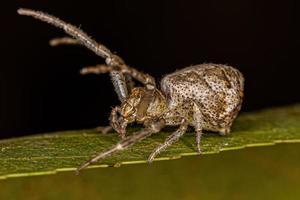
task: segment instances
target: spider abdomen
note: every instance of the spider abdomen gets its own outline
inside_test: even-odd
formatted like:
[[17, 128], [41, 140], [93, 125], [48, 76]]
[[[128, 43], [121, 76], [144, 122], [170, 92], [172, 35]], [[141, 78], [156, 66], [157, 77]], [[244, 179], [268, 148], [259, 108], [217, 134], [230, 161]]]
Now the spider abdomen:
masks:
[[[244, 79], [241, 73], [236, 69], [229, 66], [218, 64], [201, 64], [199, 65], [191, 66], [175, 72], [164, 77], [161, 82], [161, 88], [168, 101], [169, 110], [188, 110], [185, 105], [189, 102], [193, 102], [197, 104], [201, 110], [203, 121], [203, 129], [217, 131], [229, 128], [237, 115], [241, 107], [243, 95]], [[181, 107], [186, 107], [182, 109]]]

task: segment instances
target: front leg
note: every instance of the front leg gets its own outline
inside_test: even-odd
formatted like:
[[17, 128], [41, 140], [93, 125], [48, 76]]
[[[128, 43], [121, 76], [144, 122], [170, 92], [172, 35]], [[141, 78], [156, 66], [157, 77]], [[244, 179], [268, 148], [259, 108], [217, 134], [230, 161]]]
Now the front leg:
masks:
[[[83, 68], [81, 71], [82, 74], [94, 73], [98, 74], [103, 73], [107, 73], [112, 71], [115, 70], [128, 75], [137, 80], [143, 84], [149, 89], [154, 89], [155, 85], [155, 79], [151, 76], [148, 74], [146, 74], [126, 65], [122, 59], [114, 54], [110, 54], [106, 59], [106, 61], [107, 65], [99, 65], [88, 67]], [[63, 37], [61, 38], [54, 38], [49, 41], [50, 46], [69, 45], [79, 45], [83, 44], [78, 40], [70, 37]]]
[[91, 164], [96, 162], [109, 156], [119, 151], [121, 151], [131, 146], [155, 133], [159, 132], [164, 126], [165, 124], [163, 120], [160, 120], [156, 121], [152, 121], [148, 123], [147, 122], [147, 127], [141, 130], [134, 133], [133, 135], [122, 140], [115, 145], [113, 146], [109, 149], [103, 152], [102, 152], [95, 156], [91, 159], [83, 164], [79, 167], [77, 169], [76, 173], [79, 174], [79, 171], [87, 167]]
[[145, 85], [147, 88], [148, 89], [154, 89], [155, 85], [156, 87], [155, 79], [151, 76], [148, 74], [143, 73], [139, 71], [134, 68], [128, 66], [124, 64], [120, 66], [113, 66], [100, 64], [100, 65], [86, 67], [81, 70], [81, 74], [86, 74], [93, 73], [97, 74], [108, 73], [114, 70], [119, 71], [122, 73], [131, 77]]

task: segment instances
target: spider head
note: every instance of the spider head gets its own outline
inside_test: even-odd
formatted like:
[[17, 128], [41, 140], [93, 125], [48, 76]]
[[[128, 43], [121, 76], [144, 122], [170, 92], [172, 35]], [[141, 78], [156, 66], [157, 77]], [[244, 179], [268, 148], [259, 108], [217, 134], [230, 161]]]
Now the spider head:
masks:
[[167, 109], [167, 103], [165, 98], [161, 92], [158, 89], [148, 90], [145, 88], [137, 87], [132, 89], [131, 93], [122, 103], [120, 107], [114, 108], [111, 114], [110, 122], [112, 127], [119, 133], [121, 137], [124, 137], [126, 132], [126, 128], [128, 124], [133, 122], [144, 123], [154, 118], [159, 118]]

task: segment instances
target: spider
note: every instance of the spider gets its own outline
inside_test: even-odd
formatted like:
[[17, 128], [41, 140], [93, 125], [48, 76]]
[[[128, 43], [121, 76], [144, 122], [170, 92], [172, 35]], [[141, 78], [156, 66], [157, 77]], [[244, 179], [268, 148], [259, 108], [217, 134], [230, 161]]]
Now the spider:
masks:
[[[20, 8], [18, 14], [30, 16], [53, 25], [64, 30], [70, 37], [56, 38], [49, 43], [54, 46], [62, 44], [79, 44], [85, 46], [99, 56], [105, 59], [105, 64], [98, 65], [81, 69], [82, 74], [94, 73], [96, 74], [109, 73], [115, 90], [122, 105], [113, 108], [110, 117], [110, 125], [120, 136], [120, 141], [109, 149], [98, 154], [77, 168], [77, 172], [96, 162], [109, 156], [116, 152], [121, 151], [148, 137], [153, 134], [159, 132], [164, 126], [179, 126], [178, 129], [166, 138], [165, 142], [158, 146], [149, 156], [148, 161], [152, 162], [157, 155], [176, 141], [184, 134], [189, 126], [193, 127], [195, 131], [196, 148], [199, 153], [201, 152], [200, 145], [201, 136], [204, 130], [217, 132], [222, 135], [226, 135], [230, 132], [230, 128], [240, 109], [242, 104], [244, 85], [244, 79], [242, 74], [237, 69], [226, 65], [209, 63], [190, 66], [174, 72], [163, 77], [160, 83], [160, 90], [157, 86], [154, 78], [127, 65], [120, 57], [113, 53], [102, 44], [98, 43], [77, 27], [67, 23], [56, 17], [43, 12]], [[143, 124], [144, 128], [134, 133], [130, 136], [126, 137], [126, 128], [128, 124], [134, 122]], [[133, 82], [132, 78], [142, 83], [143, 87], [133, 87]]]

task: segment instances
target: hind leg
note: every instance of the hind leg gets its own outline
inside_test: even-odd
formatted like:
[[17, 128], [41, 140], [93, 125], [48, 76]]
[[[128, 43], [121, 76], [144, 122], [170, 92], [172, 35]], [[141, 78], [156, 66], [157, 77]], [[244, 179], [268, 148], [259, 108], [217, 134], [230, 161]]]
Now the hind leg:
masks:
[[200, 153], [201, 153], [200, 143], [201, 141], [202, 131], [202, 127], [203, 121], [202, 114], [199, 107], [196, 103], [194, 103], [193, 108], [193, 113], [194, 127], [196, 134], [196, 144], [197, 152]]
[[229, 128], [231, 127], [225, 127], [227, 128], [223, 128], [219, 130], [219, 134], [223, 136], [230, 134], [231, 129]]

